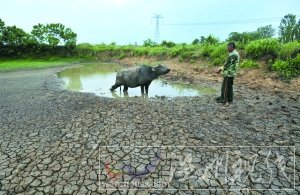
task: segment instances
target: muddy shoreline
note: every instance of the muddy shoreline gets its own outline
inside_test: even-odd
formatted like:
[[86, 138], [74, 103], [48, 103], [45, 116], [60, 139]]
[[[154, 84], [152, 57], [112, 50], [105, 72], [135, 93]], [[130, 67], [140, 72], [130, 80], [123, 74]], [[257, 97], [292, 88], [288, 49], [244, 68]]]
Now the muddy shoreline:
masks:
[[[288, 157], [295, 147], [295, 157], [286, 158], [286, 174], [290, 175], [294, 180], [288, 180], [280, 174], [272, 179], [272, 183], [256, 183], [251, 180], [247, 180], [243, 182], [224, 182], [221, 178], [211, 175], [203, 181], [195, 182], [191, 179], [181, 180], [185, 176], [176, 171], [174, 179], [161, 189], [148, 190], [137, 188], [133, 193], [160, 194], [203, 194], [214, 194], [247, 193], [240, 188], [253, 189], [252, 193], [291, 194], [299, 194], [300, 158], [300, 134], [299, 97], [297, 93], [287, 93], [281, 92], [271, 93], [266, 90], [255, 90], [238, 83], [235, 89], [235, 102], [228, 107], [217, 104], [212, 97], [189, 97], [168, 99], [160, 98], [146, 99], [140, 98], [118, 99], [102, 98], [92, 94], [71, 92], [61, 89], [62, 82], [55, 73], [67, 67], [50, 69], [0, 73], [0, 130], [1, 134], [0, 149], [0, 194], [12, 194], [16, 193], [31, 194], [91, 194], [95, 193], [110, 194], [128, 194], [132, 192], [124, 190], [105, 190], [98, 181], [107, 181], [110, 176], [105, 171], [105, 159], [101, 159], [99, 164], [99, 152], [109, 156], [116, 167], [121, 157], [127, 154], [123, 146], [141, 146], [154, 148], [146, 152], [136, 166], [146, 166], [153, 158], [146, 155], [155, 152], [155, 147], [161, 149], [162, 160], [153, 174], [148, 174], [145, 180], [154, 180], [158, 177], [169, 177], [168, 163], [173, 161], [168, 160], [166, 152], [163, 148], [170, 145], [186, 147], [186, 150], [174, 149], [174, 153], [181, 158], [186, 157], [185, 152], [190, 151], [194, 160], [201, 159], [201, 165], [206, 165], [212, 162], [216, 155], [221, 155], [225, 149], [217, 149], [223, 146], [228, 146], [226, 152], [236, 152], [238, 146], [250, 146], [252, 152], [259, 154], [267, 152], [258, 147], [275, 146], [274, 152], [281, 152]], [[221, 85], [218, 81], [212, 79], [207, 81], [199, 79], [191, 82], [212, 86]], [[267, 180], [270, 176], [268, 165], [261, 164], [258, 169], [262, 171], [262, 177]], [[242, 159], [251, 159], [250, 154], [241, 150]], [[195, 146], [211, 146], [202, 150], [188, 149]], [[280, 147], [292, 146], [286, 154]], [[175, 82], [181, 81], [188, 82], [188, 79], [176, 77]], [[281, 169], [274, 164], [273, 171], [277, 173]], [[114, 152], [106, 146], [119, 147]], [[288, 188], [292, 190], [275, 191], [271, 189], [283, 189]], [[121, 179], [125, 180], [128, 178], [122, 175]], [[255, 190], [264, 188], [269, 190]], [[143, 154], [139, 152], [135, 155]]]
[[[155, 58], [145, 58], [142, 57], [138, 58], [127, 58], [120, 60], [114, 60], [114, 62], [121, 64], [125, 66], [132, 66], [138, 64], [155, 64], [160, 63], [168, 65], [172, 70], [165, 78], [172, 81], [177, 81], [181, 82], [190, 83], [202, 84], [210, 86], [219, 86], [222, 81], [222, 77], [219, 75], [214, 73], [217, 67], [213, 67], [209, 65], [206, 61], [197, 61], [193, 64], [186, 62], [179, 62], [179, 59], [176, 58], [172, 59], [163, 59], [159, 60]], [[300, 78], [295, 78], [288, 82], [279, 79], [275, 72], [271, 72], [267, 69], [267, 65], [262, 61], [259, 69], [239, 69], [238, 74], [235, 80], [236, 87], [237, 86], [245, 87], [256, 91], [265, 92], [272, 94], [287, 94], [296, 96], [298, 99], [300, 96]]]

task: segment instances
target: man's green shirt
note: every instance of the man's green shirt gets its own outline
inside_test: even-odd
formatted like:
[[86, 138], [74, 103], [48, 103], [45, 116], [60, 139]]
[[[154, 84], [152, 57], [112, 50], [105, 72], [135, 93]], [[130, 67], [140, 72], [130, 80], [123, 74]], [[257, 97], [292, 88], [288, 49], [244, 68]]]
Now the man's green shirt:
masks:
[[239, 54], [236, 50], [235, 50], [231, 52], [230, 51], [229, 56], [225, 65], [224, 64], [223, 72], [223, 76], [226, 77], [235, 77], [237, 73], [237, 69], [238, 69], [240, 57]]

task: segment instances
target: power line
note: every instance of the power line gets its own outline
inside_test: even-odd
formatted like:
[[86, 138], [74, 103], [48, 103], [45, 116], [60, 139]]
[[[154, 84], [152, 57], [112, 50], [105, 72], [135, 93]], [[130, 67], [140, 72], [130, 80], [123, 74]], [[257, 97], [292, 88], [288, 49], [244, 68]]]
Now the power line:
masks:
[[197, 26], [206, 25], [215, 25], [232, 24], [242, 24], [257, 23], [270, 22], [274, 22], [279, 20], [283, 18], [281, 17], [273, 17], [269, 18], [262, 18], [252, 19], [234, 20], [219, 21], [203, 22], [195, 22], [177, 23], [165, 23], [161, 25], [174, 26], [194, 26], [199, 25]]
[[127, 36], [126, 37], [124, 40], [124, 42], [128, 42], [132, 40], [136, 41], [137, 43], [137, 37], [140, 35], [144, 35], [145, 33], [149, 33], [149, 35], [152, 27], [150, 26], [146, 26], [141, 29]]

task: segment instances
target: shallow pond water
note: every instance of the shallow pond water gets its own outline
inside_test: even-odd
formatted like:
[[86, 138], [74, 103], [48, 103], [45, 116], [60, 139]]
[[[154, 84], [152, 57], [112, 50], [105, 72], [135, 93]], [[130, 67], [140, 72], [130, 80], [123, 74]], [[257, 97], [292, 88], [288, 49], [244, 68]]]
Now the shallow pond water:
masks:
[[[93, 93], [99, 96], [101, 96], [113, 98], [124, 97], [124, 93], [118, 88], [115, 92], [111, 92], [109, 89], [115, 82], [117, 71], [123, 68], [121, 65], [115, 64], [110, 64], [102, 63], [100, 64], [90, 64], [80, 67], [67, 69], [57, 74], [64, 81], [66, 89], [71, 91], [82, 92], [86, 92]], [[215, 95], [217, 92], [217, 90], [213, 88], [208, 88], [195, 85], [172, 83], [167, 82], [157, 79], [152, 82], [149, 88], [149, 92], [148, 97], [164, 96], [169, 97], [188, 96], [192, 96]], [[125, 96], [133, 97], [134, 96], [141, 96], [140, 86], [136, 88], [129, 88], [128, 92]]]

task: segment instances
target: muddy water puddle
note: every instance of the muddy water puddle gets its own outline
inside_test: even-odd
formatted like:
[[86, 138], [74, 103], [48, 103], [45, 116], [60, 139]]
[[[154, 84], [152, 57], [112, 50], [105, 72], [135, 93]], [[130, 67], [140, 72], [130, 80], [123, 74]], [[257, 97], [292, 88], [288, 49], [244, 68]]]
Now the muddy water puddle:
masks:
[[[124, 93], [118, 88], [115, 92], [111, 92], [109, 89], [115, 82], [117, 71], [125, 68], [118, 64], [102, 63], [98, 63], [96, 64], [87, 64], [80, 67], [73, 68], [67, 69], [57, 74], [63, 80], [65, 85], [65, 89], [72, 91], [93, 93], [99, 96], [107, 97], [111, 98], [126, 97], [142, 96], [141, 94], [140, 87], [134, 88], [129, 88], [128, 93], [124, 95]], [[152, 97], [163, 96], [170, 98], [182, 96], [196, 96], [215, 95], [217, 94], [217, 90], [213, 88], [209, 88], [196, 85], [175, 83], [171, 83], [158, 79], [152, 82], [149, 88], [149, 92], [148, 97]]]

